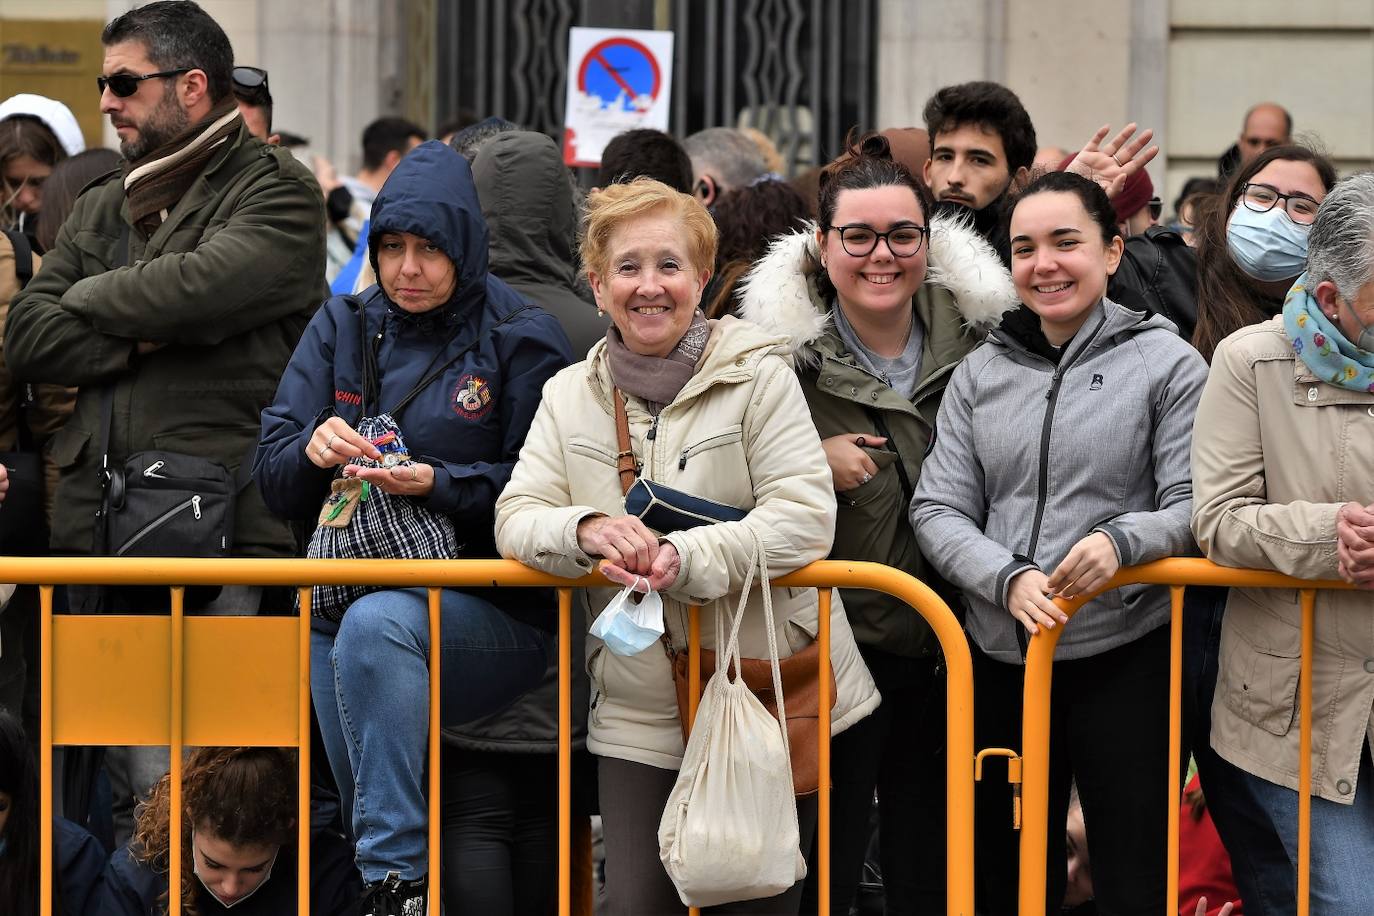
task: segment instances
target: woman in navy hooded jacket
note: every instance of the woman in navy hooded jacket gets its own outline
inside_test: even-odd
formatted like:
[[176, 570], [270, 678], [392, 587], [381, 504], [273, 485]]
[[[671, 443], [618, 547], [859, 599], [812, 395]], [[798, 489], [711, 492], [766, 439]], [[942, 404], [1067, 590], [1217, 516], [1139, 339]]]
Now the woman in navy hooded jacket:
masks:
[[[317, 312], [289, 363], [272, 406], [265, 410], [254, 476], [270, 508], [289, 519], [315, 519], [337, 473], [364, 478], [388, 494], [407, 497], [452, 519], [465, 557], [494, 557], [494, 505], [514, 466], [547, 379], [571, 362], [570, 346], [557, 321], [487, 273], [488, 233], [467, 162], [445, 144], [431, 141], [416, 148], [394, 170], [373, 205], [369, 236], [370, 256], [380, 282], [360, 295], [380, 383], [375, 408], [389, 410], [435, 369], [462, 353], [437, 379], [422, 388], [397, 419], [413, 464], [364, 468], [350, 463], [362, 456], [379, 459], [378, 448], [354, 429], [362, 413], [361, 331], [356, 299], [333, 297]], [[428, 723], [428, 608], [424, 589], [374, 592], [353, 603], [338, 621], [317, 616], [312, 625], [312, 694], [329, 758], [357, 844], [357, 863], [370, 889], [362, 912], [410, 912], [403, 904], [425, 895], [427, 811], [422, 786]], [[445, 725], [462, 723], [497, 710], [541, 682], [553, 616], [548, 602], [533, 602], [523, 590], [475, 593], [445, 589], [442, 604], [442, 718]]]

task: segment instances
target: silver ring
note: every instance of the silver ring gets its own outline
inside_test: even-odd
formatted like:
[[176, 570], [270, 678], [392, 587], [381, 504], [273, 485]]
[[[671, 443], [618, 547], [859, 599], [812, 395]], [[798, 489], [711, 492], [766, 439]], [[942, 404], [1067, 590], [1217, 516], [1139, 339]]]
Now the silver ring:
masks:
[[332, 450], [330, 446], [328, 444], [319, 450], [319, 457], [323, 460], [326, 452]]
[[326, 444], [324, 448], [332, 450], [332, 446], [333, 442], [337, 440], [338, 436], [336, 435], [331, 435]]
[[866, 471], [861, 479], [861, 483], [867, 483], [872, 479], [870, 473], [869, 475]]
[[1120, 167], [1124, 167], [1123, 163], [1120, 162], [1115, 153], [1110, 156], [1116, 164]]

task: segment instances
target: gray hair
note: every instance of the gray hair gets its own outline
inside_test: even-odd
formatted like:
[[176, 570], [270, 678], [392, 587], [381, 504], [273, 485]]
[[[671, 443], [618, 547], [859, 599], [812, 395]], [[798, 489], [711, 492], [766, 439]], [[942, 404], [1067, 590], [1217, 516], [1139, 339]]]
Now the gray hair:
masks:
[[490, 117], [482, 121], [457, 131], [450, 140], [450, 146], [471, 164], [479, 152], [489, 141], [503, 133], [527, 130], [521, 125], [499, 117]]
[[721, 127], [703, 129], [687, 137], [683, 144], [692, 162], [693, 171], [697, 177], [709, 173], [724, 190], [746, 186], [769, 171], [760, 149], [748, 135], [737, 129]]
[[1374, 276], [1374, 172], [1360, 172], [1337, 182], [1320, 206], [1308, 241], [1308, 281], [1310, 289], [1324, 281], [1331, 281], [1345, 300], [1354, 301], [1360, 291]]

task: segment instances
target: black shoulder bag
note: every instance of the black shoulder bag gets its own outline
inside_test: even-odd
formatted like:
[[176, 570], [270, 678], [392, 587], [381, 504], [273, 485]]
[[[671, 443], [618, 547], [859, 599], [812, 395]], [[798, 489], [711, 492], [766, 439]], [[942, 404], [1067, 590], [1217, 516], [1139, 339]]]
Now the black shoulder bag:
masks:
[[[114, 404], [114, 382], [102, 391], [101, 463], [102, 503], [96, 531], [97, 555], [149, 557], [227, 557], [232, 544], [236, 496], [251, 480], [251, 459], [247, 455], [234, 475], [221, 464], [204, 458], [158, 449], [139, 451], [118, 462], [110, 460], [110, 443]], [[128, 263], [129, 229], [125, 227], [114, 268]]]

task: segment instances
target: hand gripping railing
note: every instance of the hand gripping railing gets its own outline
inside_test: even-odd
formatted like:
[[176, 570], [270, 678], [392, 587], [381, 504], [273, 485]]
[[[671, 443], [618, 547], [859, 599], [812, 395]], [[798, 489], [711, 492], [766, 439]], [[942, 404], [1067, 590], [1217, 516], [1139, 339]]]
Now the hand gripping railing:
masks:
[[[1056, 599], [1055, 603], [1071, 617], [1082, 605], [1104, 592], [1129, 584], [1170, 585], [1171, 598], [1170, 727], [1169, 738], [1167, 896], [1166, 914], [1179, 913], [1179, 820], [1181, 783], [1175, 763], [1181, 755], [1182, 650], [1184, 585], [1298, 589], [1301, 598], [1302, 652], [1299, 685], [1300, 715], [1299, 808], [1297, 898], [1298, 916], [1307, 916], [1309, 904], [1310, 864], [1312, 693], [1312, 656], [1316, 589], [1351, 589], [1345, 582], [1300, 580], [1271, 572], [1220, 567], [1202, 559], [1169, 559], [1120, 570], [1102, 589], [1070, 600]], [[1047, 877], [1048, 797], [1051, 686], [1053, 654], [1064, 627], [1041, 631], [1031, 639], [1026, 661], [1023, 720], [1023, 821], [1020, 839], [1019, 913], [1023, 916], [1045, 916], [1045, 885]]]
[[[185, 746], [291, 746], [299, 749], [298, 905], [300, 913], [309, 913], [310, 636], [310, 585], [349, 585], [428, 588], [430, 622], [429, 873], [440, 874], [439, 705], [440, 588], [445, 587], [556, 587], [559, 594], [559, 913], [573, 913], [571, 826], [571, 666], [572, 588], [608, 585], [599, 574], [576, 580], [558, 579], [509, 561], [0, 558], [0, 582], [39, 585], [41, 604], [41, 913], [51, 914], [53, 782], [53, 745], [168, 745], [171, 752], [171, 812], [181, 810], [182, 751]], [[954, 614], [926, 585], [899, 571], [873, 563], [822, 561], [772, 581], [771, 585], [822, 588], [819, 615], [822, 721], [828, 717], [830, 587], [877, 589], [907, 602], [930, 623], [941, 643], [950, 679], [947, 704], [948, 914], [973, 914], [973, 776], [972, 673], [969, 649]], [[54, 585], [166, 585], [172, 592], [170, 616], [53, 616], [52, 598]], [[182, 606], [185, 585], [293, 586], [300, 591], [301, 617], [187, 617]], [[819, 861], [818, 865], [819, 913], [827, 913], [829, 897], [829, 729], [820, 733]], [[169, 826], [169, 916], [180, 915], [181, 819], [172, 816]], [[699, 678], [699, 631], [693, 626], [691, 678]], [[430, 914], [439, 914], [438, 884], [431, 885]]]

